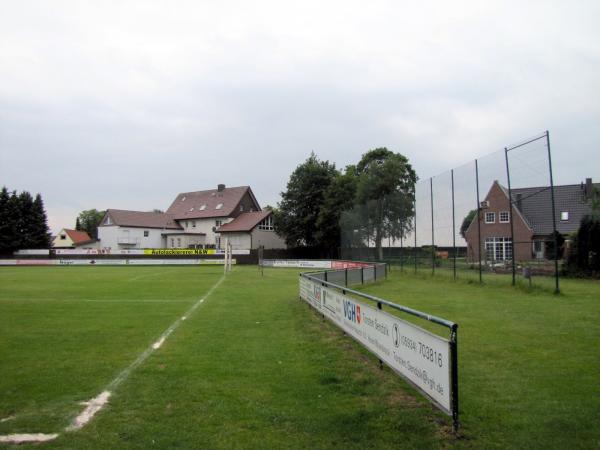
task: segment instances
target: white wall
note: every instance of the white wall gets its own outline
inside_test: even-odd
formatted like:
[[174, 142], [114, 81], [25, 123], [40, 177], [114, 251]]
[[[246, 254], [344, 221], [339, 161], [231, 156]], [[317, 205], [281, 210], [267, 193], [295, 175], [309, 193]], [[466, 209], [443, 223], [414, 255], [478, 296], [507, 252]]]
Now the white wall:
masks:
[[[212, 228], [216, 227], [216, 220], [221, 220], [221, 225], [232, 221], [232, 218], [223, 217], [218, 219], [213, 218], [205, 219], [189, 219], [178, 221], [181, 226], [183, 227], [186, 232], [196, 232], [205, 233], [205, 238], [204, 243], [207, 245], [213, 245], [216, 243], [216, 239], [220, 234], [213, 232]], [[194, 228], [194, 222], [196, 226]], [[170, 240], [169, 242], [169, 248], [170, 246]]]
[[287, 248], [284, 239], [280, 238], [274, 231], [268, 230], [260, 230], [257, 226], [252, 232], [252, 248], [256, 249], [263, 245], [265, 249], [283, 249]]
[[[100, 240], [99, 246], [103, 248], [119, 249], [138, 248], [163, 248], [164, 244], [162, 234], [165, 230], [161, 229], [149, 228], [121, 227], [122, 226], [112, 226], [98, 226], [98, 236]], [[122, 238], [126, 238], [135, 243], [134, 245], [119, 245], [118, 240]], [[148, 237], [144, 237], [144, 231], [148, 231]]]

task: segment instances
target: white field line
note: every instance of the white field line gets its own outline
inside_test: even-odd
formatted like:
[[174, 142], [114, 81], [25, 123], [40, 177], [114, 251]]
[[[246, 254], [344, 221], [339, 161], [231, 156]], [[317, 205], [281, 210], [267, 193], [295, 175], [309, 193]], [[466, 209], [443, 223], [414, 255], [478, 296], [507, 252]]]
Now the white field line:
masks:
[[45, 442], [56, 438], [60, 435], [56, 434], [31, 433], [29, 434], [13, 434], [0, 436], [0, 443], [20, 444], [30, 442]]
[[156, 350], [160, 347], [173, 331], [175, 331], [183, 321], [193, 313], [218, 287], [224, 281], [225, 277], [224, 274], [209, 290], [204, 296], [193, 304], [186, 312], [183, 317], [178, 319], [165, 330], [158, 340], [141, 353], [130, 365], [118, 374], [116, 378], [109, 383], [100, 395], [91, 400], [85, 410], [75, 418], [71, 425], [66, 428], [65, 431], [74, 431], [79, 429], [86, 425], [99, 410], [107, 403], [112, 391], [118, 387], [124, 380]]

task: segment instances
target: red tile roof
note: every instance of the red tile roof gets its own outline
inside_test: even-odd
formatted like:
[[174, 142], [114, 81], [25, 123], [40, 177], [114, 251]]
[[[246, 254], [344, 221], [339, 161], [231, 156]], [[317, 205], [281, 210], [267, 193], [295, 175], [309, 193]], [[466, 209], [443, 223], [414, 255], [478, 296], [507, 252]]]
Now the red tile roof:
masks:
[[[217, 189], [184, 193], [180, 193], [165, 213], [171, 214], [178, 220], [202, 218], [223, 217], [230, 217], [246, 193], [248, 193], [255, 204], [255, 209], [261, 209], [253, 194], [249, 186], [223, 188], [222, 192]], [[223, 205], [217, 210], [216, 208], [219, 204]]]
[[[111, 220], [112, 224], [120, 226], [125, 226], [145, 228], [176, 229], [182, 229], [180, 225], [175, 222], [175, 217], [171, 214], [152, 212], [145, 212], [124, 210], [112, 209], [108, 209], [106, 214]], [[105, 217], [101, 223], [101, 225], [107, 225]]]
[[217, 230], [220, 233], [250, 231], [254, 228], [267, 217], [273, 213], [269, 210], [265, 210], [261, 211], [242, 213], [231, 222], [223, 225]]
[[69, 237], [72, 241], [74, 245], [80, 245], [85, 243], [92, 242], [93, 240], [88, 234], [88, 233], [84, 231], [80, 231], [69, 229], [64, 229], [65, 232]]

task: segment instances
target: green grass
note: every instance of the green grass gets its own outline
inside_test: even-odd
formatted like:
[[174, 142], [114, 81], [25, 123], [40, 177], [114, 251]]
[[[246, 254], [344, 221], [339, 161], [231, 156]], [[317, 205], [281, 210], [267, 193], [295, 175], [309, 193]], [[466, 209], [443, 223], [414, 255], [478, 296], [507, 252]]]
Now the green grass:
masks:
[[600, 448], [600, 282], [563, 281], [564, 295], [553, 296], [551, 280], [541, 282], [532, 291], [525, 285], [512, 289], [503, 279], [493, 279], [483, 286], [465, 281], [453, 282], [446, 277], [392, 273], [389, 280], [362, 288], [367, 292], [458, 322], [462, 439], [449, 435], [449, 420], [390, 370], [379, 370], [377, 360], [298, 299], [297, 270], [267, 269], [261, 278], [255, 267], [238, 266], [226, 280], [169, 338], [114, 391], [109, 403], [82, 431], [66, 433], [62, 431], [83, 408], [79, 403], [94, 397], [219, 280], [223, 269], [216, 267], [110, 267], [0, 268], [0, 419], [14, 415], [14, 419], [0, 423], [0, 435], [19, 432], [61, 432], [56, 440], [42, 445], [23, 445], [18, 448], [441, 448]]
[[505, 277], [490, 277], [483, 286], [465, 281], [453, 282], [438, 276], [400, 274], [395, 271], [387, 282], [364, 287], [364, 291], [459, 323], [460, 412], [465, 438], [454, 445], [481, 448], [600, 448], [600, 281], [561, 280], [562, 294], [553, 295], [554, 279], [538, 278], [538, 285], [531, 289], [523, 282], [515, 288], [508, 286]]

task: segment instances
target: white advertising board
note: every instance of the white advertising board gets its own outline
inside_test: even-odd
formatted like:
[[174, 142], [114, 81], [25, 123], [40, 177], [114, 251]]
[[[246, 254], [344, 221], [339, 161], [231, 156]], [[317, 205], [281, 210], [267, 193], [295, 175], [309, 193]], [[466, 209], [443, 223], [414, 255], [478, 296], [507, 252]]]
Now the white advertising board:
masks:
[[446, 413], [451, 414], [451, 354], [449, 341], [433, 334], [417, 326], [368, 305], [304, 277], [300, 277], [300, 297], [376, 355], [389, 366], [408, 380], [441, 407]]
[[263, 266], [268, 267], [278, 267], [282, 268], [286, 267], [291, 268], [319, 268], [330, 269], [332, 262], [329, 260], [283, 260], [275, 259], [273, 260], [263, 260]]
[[[218, 249], [209, 249], [205, 250], [197, 249], [113, 249], [106, 247], [108, 248], [90, 249], [58, 249], [54, 250], [56, 255], [149, 255], [154, 251], [158, 253], [177, 255], [196, 254], [203, 254], [204, 251], [207, 254], [224, 255], [224, 250]], [[232, 254], [237, 255], [249, 255], [251, 250], [241, 250], [232, 250]], [[48, 254], [47, 249], [45, 254]]]
[[[224, 259], [151, 259], [78, 259], [61, 259], [59, 260], [48, 260], [53, 262], [51, 263], [62, 265], [224, 265]], [[236, 264], [236, 260], [232, 260], [232, 264]]]

